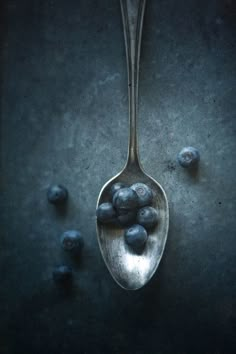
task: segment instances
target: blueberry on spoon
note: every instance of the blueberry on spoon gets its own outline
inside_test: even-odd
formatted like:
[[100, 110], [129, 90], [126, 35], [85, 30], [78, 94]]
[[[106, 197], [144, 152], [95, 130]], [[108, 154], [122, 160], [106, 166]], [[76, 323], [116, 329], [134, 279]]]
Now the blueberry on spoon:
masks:
[[112, 202], [115, 209], [117, 210], [118, 214], [126, 213], [129, 211], [135, 210], [138, 207], [139, 203], [138, 195], [137, 194], [133, 189], [129, 188], [124, 188], [120, 189], [114, 194]]
[[126, 242], [133, 250], [138, 252], [142, 251], [146, 242], [148, 237], [147, 232], [143, 226], [136, 224], [135, 224], [125, 231], [124, 237]]
[[137, 222], [141, 225], [147, 229], [150, 229], [157, 225], [158, 221], [158, 214], [157, 210], [152, 207], [148, 206], [147, 206], [140, 209], [139, 210], [137, 214]]
[[139, 207], [142, 207], [151, 204], [153, 199], [153, 193], [152, 191], [146, 184], [142, 183], [136, 183], [131, 186], [131, 187], [137, 194], [138, 195]]
[[114, 194], [119, 190], [122, 188], [126, 188], [127, 187], [124, 183], [118, 182], [116, 183], [111, 186], [110, 193], [111, 198], [113, 198]]
[[99, 205], [96, 211], [96, 215], [98, 220], [103, 223], [111, 223], [116, 221], [116, 212], [112, 204], [107, 202], [108, 203], [103, 203]]

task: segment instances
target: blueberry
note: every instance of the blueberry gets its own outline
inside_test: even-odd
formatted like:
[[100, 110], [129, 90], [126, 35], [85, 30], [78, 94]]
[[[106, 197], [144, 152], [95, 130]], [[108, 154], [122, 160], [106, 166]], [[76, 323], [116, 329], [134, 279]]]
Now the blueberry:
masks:
[[61, 204], [65, 202], [67, 200], [68, 196], [68, 192], [66, 188], [61, 185], [53, 185], [49, 187], [47, 191], [47, 197], [49, 202], [53, 204]]
[[132, 210], [134, 211], [138, 206], [138, 196], [136, 192], [133, 189], [129, 188], [124, 188], [120, 189], [114, 194], [112, 202], [113, 202], [113, 205], [118, 212], [118, 214], [122, 214]]
[[80, 232], [76, 230], [68, 230], [63, 233], [61, 237], [61, 244], [64, 250], [75, 254], [79, 253], [82, 249], [84, 245], [84, 242], [83, 237], [82, 237]]
[[200, 156], [199, 152], [196, 148], [192, 147], [184, 147], [180, 152], [178, 155], [177, 159], [179, 163], [182, 167], [192, 167], [196, 165], [199, 161], [200, 160]]
[[136, 183], [132, 185], [131, 188], [132, 189], [137, 193], [139, 200], [139, 207], [143, 207], [144, 206], [149, 205], [152, 203], [153, 197], [153, 193], [152, 191], [146, 184], [142, 183]]
[[105, 223], [110, 223], [115, 221], [116, 219], [116, 212], [112, 204], [110, 203], [104, 203], [100, 204], [96, 211], [97, 218], [100, 222]]
[[147, 229], [153, 228], [158, 222], [158, 214], [157, 210], [152, 207], [148, 206], [147, 206], [140, 209], [139, 210], [137, 214], [137, 222], [141, 225]]
[[130, 228], [126, 230], [124, 236], [126, 243], [136, 251], [141, 251], [143, 248], [147, 240], [148, 234], [147, 236], [147, 232], [143, 226], [136, 224], [135, 224], [130, 227]]
[[60, 265], [62, 266], [57, 266], [53, 271], [53, 280], [58, 283], [64, 283], [68, 282], [72, 280], [72, 269], [69, 267], [65, 265]]
[[120, 182], [118, 182], [116, 183], [111, 186], [110, 193], [111, 198], [113, 198], [114, 194], [120, 189], [122, 188], [126, 188], [127, 187], [124, 183]]
[[119, 225], [124, 226], [128, 226], [134, 224], [136, 220], [136, 213], [137, 215], [136, 211], [129, 211], [125, 213], [123, 213], [118, 215], [117, 218]]

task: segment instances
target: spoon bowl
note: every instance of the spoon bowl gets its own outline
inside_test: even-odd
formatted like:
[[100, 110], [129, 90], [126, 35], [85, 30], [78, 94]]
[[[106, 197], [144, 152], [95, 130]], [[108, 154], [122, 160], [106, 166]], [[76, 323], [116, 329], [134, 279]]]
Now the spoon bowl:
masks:
[[124, 230], [118, 226], [107, 224], [103, 224], [97, 221], [97, 229], [98, 241], [103, 258], [107, 267], [115, 281], [123, 288], [129, 290], [137, 290], [147, 283], [151, 279], [157, 268], [162, 257], [166, 241], [169, 222], [168, 203], [166, 195], [159, 183], [149, 176], [140, 168], [131, 168], [124, 168], [119, 174], [108, 181], [102, 189], [98, 198], [97, 206], [104, 202], [109, 201], [110, 196], [109, 192], [111, 187], [114, 183], [121, 182], [130, 185], [139, 182], [144, 183], [151, 188], [154, 196], [152, 206], [159, 212], [159, 222], [155, 228], [148, 232], [148, 238], [142, 254], [134, 253], [124, 241]]
[[120, 0], [121, 5], [126, 51], [128, 79], [129, 109], [130, 134], [129, 139], [129, 145], [127, 161], [123, 170], [118, 174], [109, 180], [103, 187], [99, 195], [97, 203], [97, 207], [102, 203], [107, 202], [111, 202], [110, 191], [111, 187], [114, 183], [121, 182], [129, 186], [139, 182], [146, 184], [153, 191], [153, 201], [152, 206], [158, 211], [159, 219], [157, 226], [148, 232], [148, 238], [142, 253], [135, 253], [126, 243], [124, 237], [124, 229], [115, 224], [102, 224], [97, 219], [97, 234], [100, 250], [107, 267], [115, 281], [123, 288], [129, 290], [137, 290], [146, 284], [151, 278], [155, 272], [162, 257], [167, 237], [169, 221], [168, 201], [165, 193], [160, 184], [151, 177], [145, 173], [140, 163], [138, 153], [137, 132], [136, 125], [138, 94], [139, 62], [143, 19], [146, 0]]

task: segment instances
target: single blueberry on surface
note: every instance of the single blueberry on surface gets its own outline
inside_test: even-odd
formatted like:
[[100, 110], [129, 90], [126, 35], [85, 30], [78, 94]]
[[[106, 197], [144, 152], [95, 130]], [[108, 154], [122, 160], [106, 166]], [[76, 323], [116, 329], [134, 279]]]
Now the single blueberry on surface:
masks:
[[76, 230], [66, 230], [61, 236], [61, 242], [62, 248], [66, 251], [73, 253], [80, 253], [84, 245], [84, 242], [83, 237], [82, 237], [80, 232]]
[[132, 185], [131, 188], [132, 189], [137, 193], [139, 200], [139, 207], [143, 207], [144, 206], [149, 205], [152, 203], [153, 199], [153, 193], [152, 191], [146, 184], [142, 183], [136, 183]]
[[200, 154], [198, 150], [196, 148], [192, 147], [184, 147], [179, 153], [177, 159], [180, 165], [185, 168], [196, 166], [200, 159]]
[[148, 206], [147, 206], [140, 209], [139, 210], [137, 214], [137, 222], [141, 225], [147, 229], [150, 229], [157, 225], [159, 219], [157, 210], [152, 207]]
[[117, 219], [120, 226], [126, 226], [124, 227], [134, 224], [136, 221], [136, 211], [129, 211], [125, 213], [118, 214]]
[[110, 203], [103, 203], [99, 205], [96, 211], [96, 215], [98, 220], [103, 223], [111, 223], [116, 221], [116, 212], [112, 204]]
[[122, 188], [126, 188], [127, 187], [124, 183], [120, 182], [118, 182], [116, 183], [111, 186], [110, 193], [111, 198], [113, 198], [114, 194], [119, 190]]
[[60, 185], [53, 185], [49, 187], [47, 191], [47, 197], [49, 202], [53, 204], [61, 204], [65, 202], [67, 200], [68, 196], [68, 192], [66, 188], [64, 186]]
[[127, 187], [128, 188], [124, 188], [120, 189], [114, 194], [112, 202], [115, 209], [117, 210], [118, 214], [127, 213], [128, 211], [135, 210], [138, 206], [138, 196], [136, 192], [132, 189]]
[[136, 251], [140, 251], [143, 250], [143, 249], [148, 237], [147, 232], [143, 226], [136, 224], [133, 225], [125, 231], [124, 236], [126, 242], [132, 249]]
[[72, 280], [72, 269], [69, 267], [65, 265], [61, 265], [56, 267], [55, 267], [53, 271], [53, 280], [57, 283], [64, 283], [68, 282]]

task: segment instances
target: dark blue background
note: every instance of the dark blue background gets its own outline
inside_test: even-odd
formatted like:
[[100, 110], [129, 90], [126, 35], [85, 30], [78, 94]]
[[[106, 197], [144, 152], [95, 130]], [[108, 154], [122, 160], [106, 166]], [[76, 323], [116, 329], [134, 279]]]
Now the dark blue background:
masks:
[[[139, 130], [140, 156], [144, 167], [166, 190], [170, 204], [170, 230], [166, 249], [159, 269], [148, 285], [136, 292], [126, 292], [116, 285], [105, 267], [97, 244], [95, 226], [95, 207], [98, 194], [103, 184], [122, 169], [125, 161], [128, 133], [127, 75], [119, 0], [30, 0], [10, 0], [1, 3], [1, 150], [0, 313], [0, 354], [74, 354], [163, 354], [226, 354], [235, 352], [235, 248], [236, 244], [234, 208], [235, 194], [235, 71], [235, 2], [230, 0], [148, 0], [145, 16], [141, 60]], [[80, 260], [72, 260], [62, 252], [59, 242], [60, 234], [68, 228], [80, 228], [85, 240], [85, 248]], [[195, 145], [201, 152], [201, 161], [198, 174], [191, 174], [176, 164], [176, 154], [185, 145]], [[61, 183], [67, 186], [70, 195], [67, 207], [59, 212], [46, 202], [46, 189], [52, 183]], [[72, 288], [63, 291], [54, 285], [51, 276], [53, 267], [63, 262], [74, 268], [74, 282]]]

